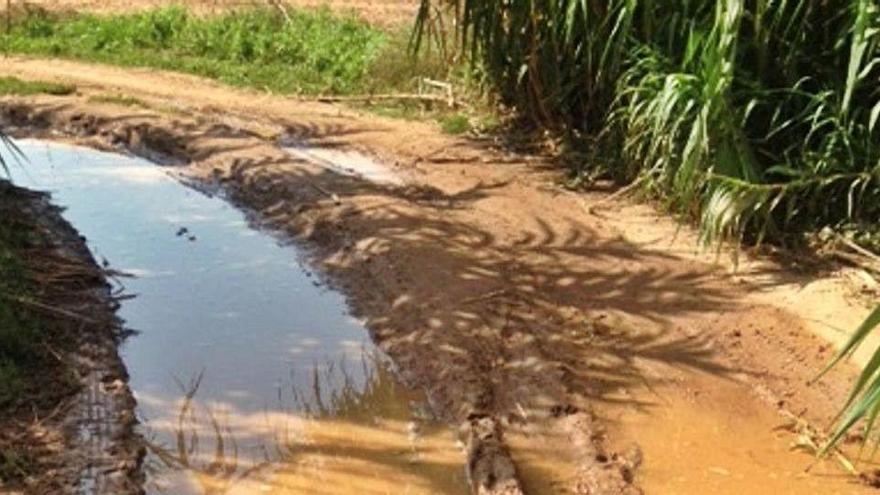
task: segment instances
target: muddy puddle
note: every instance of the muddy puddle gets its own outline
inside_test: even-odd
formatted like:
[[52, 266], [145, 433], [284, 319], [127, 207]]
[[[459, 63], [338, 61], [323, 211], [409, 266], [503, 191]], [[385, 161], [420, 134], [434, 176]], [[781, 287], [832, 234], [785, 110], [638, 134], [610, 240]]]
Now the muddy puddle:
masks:
[[[602, 419], [609, 425], [613, 438], [622, 445], [635, 442], [639, 445], [642, 463], [636, 475], [637, 484], [647, 493], [654, 495], [707, 494], [724, 495], [819, 495], [866, 495], [877, 492], [846, 472], [833, 458], [817, 461], [811, 448], [799, 444], [800, 432], [791, 420], [779, 414], [756, 397], [747, 385], [734, 376], [726, 379], [690, 370], [656, 369], [675, 381], [657, 387], [637, 389], [608, 396], [609, 403], [600, 408]], [[871, 464], [859, 463], [859, 469], [871, 469]]]
[[64, 215], [85, 237], [97, 260], [133, 276], [119, 279], [117, 289], [136, 296], [123, 301], [119, 313], [129, 327], [139, 332], [125, 342], [122, 352], [138, 404], [137, 413], [149, 445], [146, 467], [148, 493], [189, 494], [275, 493], [343, 493], [374, 494], [467, 493], [463, 457], [452, 430], [436, 422], [423, 398], [400, 385], [386, 360], [372, 347], [361, 324], [348, 314], [342, 296], [329, 289], [299, 261], [296, 249], [250, 227], [244, 214], [223, 201], [192, 190], [168, 175], [168, 170], [137, 159], [58, 144], [26, 140], [18, 142], [30, 163], [13, 171], [19, 185], [51, 191], [55, 202], [66, 208]]

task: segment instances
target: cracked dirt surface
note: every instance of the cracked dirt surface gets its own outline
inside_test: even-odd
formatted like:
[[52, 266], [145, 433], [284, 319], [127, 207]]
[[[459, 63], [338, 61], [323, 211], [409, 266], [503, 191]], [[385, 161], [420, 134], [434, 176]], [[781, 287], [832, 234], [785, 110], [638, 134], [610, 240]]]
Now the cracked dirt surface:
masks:
[[[686, 229], [638, 204], [618, 203], [598, 214], [587, 214], [583, 204], [601, 198], [601, 194], [574, 195], [556, 187], [560, 173], [541, 158], [512, 154], [485, 140], [457, 139], [442, 135], [431, 124], [390, 120], [339, 107], [231, 89], [192, 77], [138, 69], [120, 69], [70, 62], [11, 58], [1, 72], [23, 78], [69, 80], [81, 89], [77, 96], [4, 100], [3, 120], [32, 136], [71, 140], [105, 149], [118, 149], [179, 164], [175, 170], [208, 191], [219, 191], [249, 210], [264, 227], [291, 235], [307, 247], [312, 262], [347, 296], [355, 314], [364, 319], [376, 344], [393, 359], [404, 380], [426, 391], [436, 411], [460, 430], [469, 454], [467, 465], [474, 493], [693, 493], [711, 486], [713, 493], [866, 493], [870, 490], [825, 461], [805, 474], [811, 455], [787, 449], [797, 432], [778, 429], [789, 412], [821, 427], [827, 426], [853, 372], [842, 368], [812, 385], [807, 384], [834, 350], [814, 320], [823, 314], [841, 315], [833, 324], [844, 327], [866, 311], [845, 298], [844, 284], [834, 277], [821, 284], [766, 261], [745, 262], [734, 276], [727, 265], [693, 251]], [[404, 185], [377, 184], [334, 173], [286, 153], [278, 144], [293, 142], [365, 152], [392, 166]], [[99, 93], [122, 93], [142, 99], [143, 108], [93, 103], [87, 96]]]

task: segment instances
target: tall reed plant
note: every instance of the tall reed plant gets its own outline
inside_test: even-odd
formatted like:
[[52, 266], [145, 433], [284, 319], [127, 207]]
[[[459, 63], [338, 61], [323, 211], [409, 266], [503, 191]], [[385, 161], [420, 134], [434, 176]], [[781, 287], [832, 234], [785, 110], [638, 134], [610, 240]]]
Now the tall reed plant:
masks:
[[[498, 95], [538, 125], [593, 144], [606, 155], [599, 166], [615, 177], [640, 181], [676, 209], [698, 221], [704, 241], [711, 244], [748, 237], [755, 242], [769, 236], [781, 241], [826, 227], [841, 229], [876, 224], [880, 214], [880, 156], [877, 122], [880, 117], [880, 7], [875, 0], [677, 0], [524, 0], [520, 1], [460, 0], [456, 8], [459, 40], [482, 65]], [[433, 4], [444, 0], [423, 0], [422, 16], [416, 30], [417, 37]]]

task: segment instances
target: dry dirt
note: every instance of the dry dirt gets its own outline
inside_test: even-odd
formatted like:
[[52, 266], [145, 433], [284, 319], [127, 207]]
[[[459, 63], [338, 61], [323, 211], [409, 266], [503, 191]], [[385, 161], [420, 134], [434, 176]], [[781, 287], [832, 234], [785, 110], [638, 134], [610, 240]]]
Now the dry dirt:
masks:
[[[468, 450], [468, 468], [475, 493], [657, 493], [802, 494], [872, 492], [829, 460], [811, 468], [812, 455], [788, 449], [808, 424], [826, 428], [854, 372], [842, 367], [814, 384], [808, 383], [830, 356], [840, 336], [823, 323], [849, 329], [867, 310], [846, 298], [850, 285], [840, 273], [819, 278], [794, 272], [769, 261], [745, 259], [733, 275], [729, 261], [695, 251], [692, 232], [643, 205], [614, 201], [591, 215], [583, 205], [606, 197], [601, 194], [572, 194], [557, 187], [561, 174], [541, 158], [513, 154], [488, 141], [445, 137], [431, 124], [388, 120], [337, 106], [292, 100], [222, 86], [193, 77], [148, 70], [127, 70], [70, 62], [10, 58], [0, 72], [22, 78], [67, 80], [81, 88], [77, 96], [4, 100], [3, 119], [28, 133], [180, 163], [178, 172], [250, 209], [262, 225], [298, 238], [331, 282], [347, 295], [354, 312], [365, 319], [374, 341], [392, 358], [406, 381], [426, 391], [439, 414], [459, 428]], [[380, 185], [336, 174], [283, 152], [278, 143], [294, 142], [367, 152], [393, 167], [405, 186]], [[121, 93], [142, 99], [144, 108], [94, 103], [88, 96]]]

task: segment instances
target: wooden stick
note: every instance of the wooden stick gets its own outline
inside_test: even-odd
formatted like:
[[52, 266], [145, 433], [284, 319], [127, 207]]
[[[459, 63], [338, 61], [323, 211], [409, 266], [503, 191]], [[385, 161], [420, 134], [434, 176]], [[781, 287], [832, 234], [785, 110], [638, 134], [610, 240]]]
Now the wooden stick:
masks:
[[31, 301], [18, 297], [11, 296], [4, 294], [0, 294], [0, 296], [12, 301], [22, 304], [27, 305], [52, 313], [69, 318], [93, 324], [97, 324], [98, 322], [94, 320], [78, 314], [59, 308], [52, 307], [35, 301]]
[[281, 0], [268, 0], [269, 4], [277, 8], [281, 13], [285, 20], [288, 24], [292, 22], [291, 18], [287, 10], [283, 4]]
[[616, 200], [626, 195], [635, 189], [641, 186], [644, 176], [640, 176], [640, 177], [621, 189], [610, 195], [594, 202], [590, 204], [583, 203], [583, 206], [587, 213], [594, 214], [596, 208], [604, 204], [607, 204]]
[[865, 257], [868, 258], [877, 263], [880, 263], [880, 256], [860, 246], [851, 240], [843, 236], [844, 235], [837, 234], [837, 239], [846, 246]]
[[[405, 93], [403, 94], [387, 94], [365, 95], [343, 96], [322, 96], [311, 98], [311, 100], [328, 103], [339, 102], [365, 102], [387, 100], [402, 100], [425, 101], [449, 103], [448, 98], [437, 95], [411, 94]], [[304, 100], [310, 100], [310, 98], [304, 98]]]

